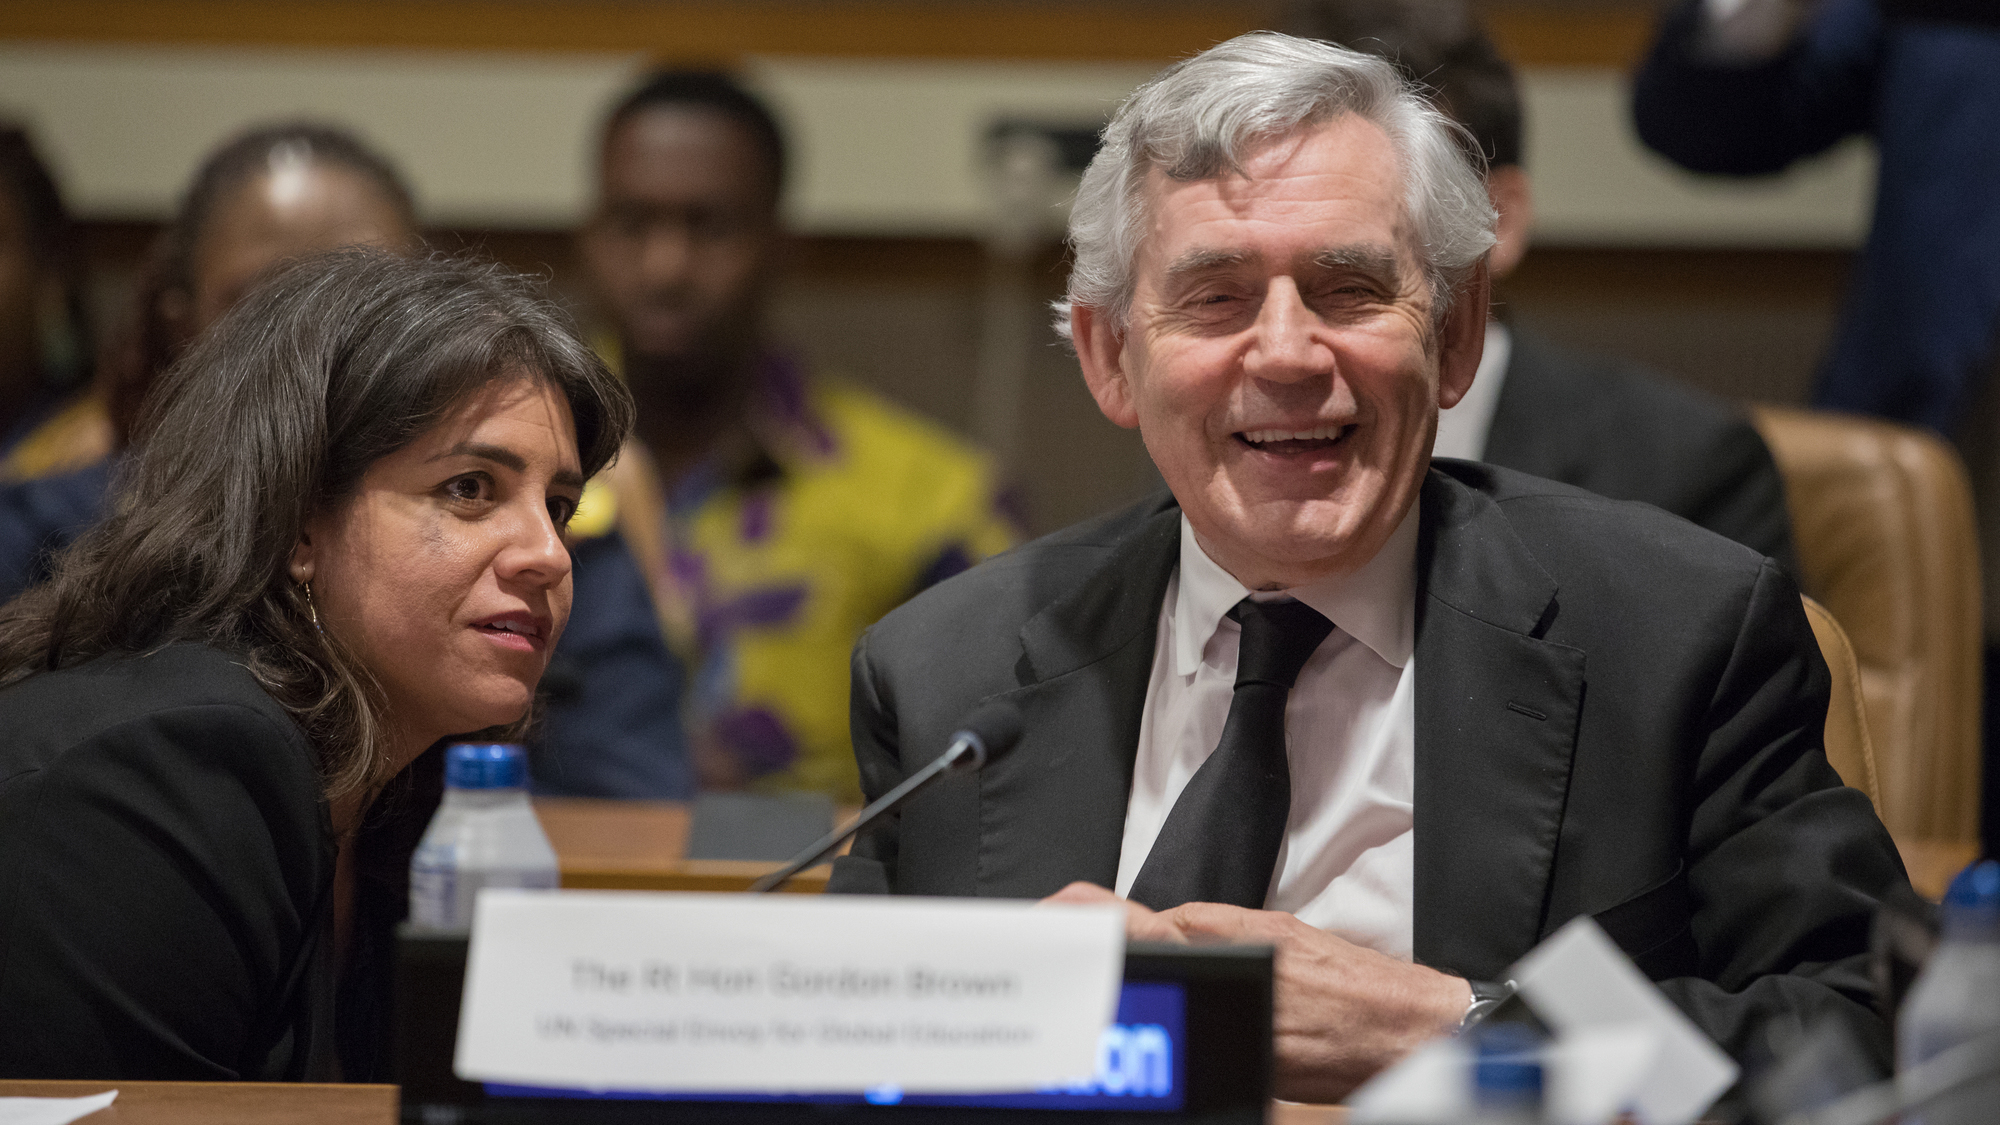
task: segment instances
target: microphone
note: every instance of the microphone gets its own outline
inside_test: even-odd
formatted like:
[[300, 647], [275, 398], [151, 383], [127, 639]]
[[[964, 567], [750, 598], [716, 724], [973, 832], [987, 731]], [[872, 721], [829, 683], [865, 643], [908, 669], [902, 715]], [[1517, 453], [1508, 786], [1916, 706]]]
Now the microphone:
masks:
[[954, 735], [945, 752], [861, 811], [853, 820], [808, 847], [786, 865], [758, 879], [749, 889], [749, 893], [765, 893], [775, 890], [803, 870], [815, 864], [944, 773], [977, 771], [995, 756], [1011, 748], [1023, 734], [1023, 721], [1018, 706], [1003, 700], [992, 700], [978, 707]]

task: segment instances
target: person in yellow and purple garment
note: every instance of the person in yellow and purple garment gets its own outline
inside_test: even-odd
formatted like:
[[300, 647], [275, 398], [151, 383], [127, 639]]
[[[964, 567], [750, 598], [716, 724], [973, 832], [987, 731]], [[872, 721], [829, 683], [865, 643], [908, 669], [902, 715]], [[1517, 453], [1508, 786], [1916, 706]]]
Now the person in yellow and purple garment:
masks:
[[544, 713], [530, 763], [539, 793], [677, 799], [701, 790], [813, 791], [857, 801], [860, 791], [848, 732], [849, 654], [860, 631], [918, 591], [1012, 545], [1017, 535], [988, 458], [940, 426], [815, 370], [766, 340], [760, 321], [786, 238], [779, 215], [787, 156], [780, 128], [769, 110], [725, 74], [673, 70], [655, 74], [613, 108], [603, 129], [596, 206], [579, 239], [588, 278], [612, 325], [603, 352], [624, 375], [639, 407], [639, 426], [616, 467], [591, 488], [570, 530], [577, 600], [545, 684]]

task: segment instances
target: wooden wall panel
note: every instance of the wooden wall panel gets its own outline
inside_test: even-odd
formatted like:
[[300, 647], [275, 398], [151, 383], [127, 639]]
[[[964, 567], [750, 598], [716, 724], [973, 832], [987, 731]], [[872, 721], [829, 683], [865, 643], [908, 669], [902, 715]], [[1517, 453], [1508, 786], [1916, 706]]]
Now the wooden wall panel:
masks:
[[[662, 60], [725, 64], [755, 54], [904, 58], [976, 58], [1146, 61], [1177, 58], [1266, 23], [1274, 4], [1260, 0], [1202, 3], [1131, 0], [944, 2], [937, 0], [771, 0], [741, 4], [694, 0], [132, 0], [8, 0], [0, 5], [0, 39], [104, 43], [565, 51], [644, 51]], [[1652, 19], [1651, 6], [1635, 0], [1614, 0], [1601, 4], [1501, 4], [1484, 6], [1496, 39], [1522, 65], [1625, 67], [1642, 51]]]

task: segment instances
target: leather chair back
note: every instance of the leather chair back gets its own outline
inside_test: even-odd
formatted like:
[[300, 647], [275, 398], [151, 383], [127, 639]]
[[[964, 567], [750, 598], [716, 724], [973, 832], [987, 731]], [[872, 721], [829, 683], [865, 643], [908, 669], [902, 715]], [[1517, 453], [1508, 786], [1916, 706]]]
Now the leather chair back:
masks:
[[1980, 783], [1981, 610], [1978, 553], [1972, 504], [1965, 471], [1953, 449], [1925, 431], [1870, 419], [1790, 408], [1758, 407], [1754, 418], [1784, 477], [1805, 593], [1824, 605], [1852, 643], [1867, 736], [1875, 758], [1881, 818], [1898, 839], [1977, 841]]
[[1828, 760], [1847, 786], [1865, 792], [1881, 816], [1882, 798], [1877, 764], [1866, 718], [1859, 664], [1850, 640], [1830, 611], [1810, 597], [1802, 597], [1803, 605], [1833, 679], [1823, 745]]

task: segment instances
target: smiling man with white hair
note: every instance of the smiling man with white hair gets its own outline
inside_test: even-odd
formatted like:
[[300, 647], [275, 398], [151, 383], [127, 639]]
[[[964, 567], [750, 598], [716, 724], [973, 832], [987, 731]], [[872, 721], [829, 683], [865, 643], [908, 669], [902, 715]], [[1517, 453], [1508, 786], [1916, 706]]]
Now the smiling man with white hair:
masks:
[[1018, 703], [1028, 732], [1011, 754], [923, 793], [838, 867], [835, 889], [1128, 901], [1134, 937], [1266, 941], [1278, 947], [1277, 1054], [1281, 1097], [1333, 1100], [1420, 1042], [1479, 1016], [1507, 966], [1571, 917], [1590, 914], [1710, 1035], [1739, 1056], [1766, 1022], [1841, 1019], [1886, 1058], [1864, 963], [1875, 902], [1905, 876], [1864, 795], [1842, 787], [1821, 751], [1829, 678], [1790, 580], [1754, 552], [1660, 512], [1489, 466], [1430, 458], [1439, 410], [1466, 394], [1481, 358], [1494, 216], [1464, 133], [1406, 87], [1384, 60], [1265, 32], [1233, 40], [1166, 70], [1120, 107], [1084, 180], [1070, 227], [1076, 265], [1057, 319], [1106, 418], [1140, 431], [1169, 493], [1002, 556], [917, 598], [868, 632], [855, 652], [852, 725], [865, 790], [876, 797], [935, 754], [964, 715], [990, 697]]

